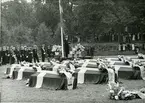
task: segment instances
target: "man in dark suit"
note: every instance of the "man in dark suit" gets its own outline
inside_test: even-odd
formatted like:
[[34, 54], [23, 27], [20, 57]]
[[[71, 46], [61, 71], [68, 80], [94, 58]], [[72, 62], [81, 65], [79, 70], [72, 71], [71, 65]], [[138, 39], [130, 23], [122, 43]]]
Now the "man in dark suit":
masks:
[[39, 59], [37, 51], [38, 52], [37, 50], [37, 46], [35, 44], [33, 47], [33, 56], [35, 64], [37, 62], [39, 62]]
[[43, 44], [41, 48], [41, 50], [42, 62], [46, 61], [45, 60], [46, 53], [45, 44]]
[[69, 49], [68, 36], [66, 36], [64, 40], [64, 49], [65, 57], [68, 58], [69, 50]]

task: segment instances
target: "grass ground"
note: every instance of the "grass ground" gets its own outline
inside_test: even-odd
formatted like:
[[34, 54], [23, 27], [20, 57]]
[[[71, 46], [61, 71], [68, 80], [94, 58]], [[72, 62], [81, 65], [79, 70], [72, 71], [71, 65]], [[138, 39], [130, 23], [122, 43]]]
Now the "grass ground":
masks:
[[[0, 78], [1, 102], [4, 103], [145, 103], [145, 100], [137, 99], [138, 100], [123, 101], [119, 101], [109, 100], [108, 96], [108, 92], [107, 88], [108, 88], [106, 84], [79, 84], [77, 89], [73, 90], [59, 90], [57, 91], [45, 89], [40, 89], [32, 88], [25, 86], [25, 82], [27, 82], [23, 80], [19, 81], [10, 79], [5, 79], [3, 78], [4, 74], [4, 72], [8, 66], [1, 66], [0, 69]], [[120, 84], [125, 87], [127, 88], [125, 89], [133, 90], [133, 89], [137, 90], [141, 88], [145, 87], [145, 81], [141, 80], [124, 80], [120, 79], [120, 81], [124, 84]]]

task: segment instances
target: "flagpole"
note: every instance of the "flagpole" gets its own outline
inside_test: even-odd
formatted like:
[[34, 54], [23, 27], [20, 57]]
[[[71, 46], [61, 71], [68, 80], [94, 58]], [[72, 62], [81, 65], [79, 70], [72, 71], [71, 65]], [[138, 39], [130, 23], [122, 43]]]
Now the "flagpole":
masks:
[[63, 38], [64, 40], [63, 34], [64, 30], [63, 32], [63, 22], [62, 13], [63, 11], [61, 5], [61, 0], [59, 0], [59, 5], [60, 17], [60, 23], [61, 35], [61, 39], [62, 51], [62, 57], [64, 57], [64, 41]]
[[0, 42], [1, 47], [2, 45], [2, 12], [1, 14], [2, 10], [2, 0], [0, 2], [0, 23], [1, 21], [0, 26], [0, 39], [1, 37]]

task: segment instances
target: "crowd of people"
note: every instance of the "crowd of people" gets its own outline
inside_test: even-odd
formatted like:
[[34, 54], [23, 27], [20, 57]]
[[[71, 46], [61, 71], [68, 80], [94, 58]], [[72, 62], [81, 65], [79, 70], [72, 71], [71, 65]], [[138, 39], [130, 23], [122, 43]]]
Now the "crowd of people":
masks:
[[31, 62], [35, 62], [35, 63], [40, 61], [39, 54], [41, 54], [41, 59], [43, 63], [46, 59], [51, 57], [54, 56], [54, 52], [51, 51], [51, 46], [47, 46], [47, 47], [43, 44], [41, 47], [41, 53], [38, 52], [39, 50], [37, 45], [32, 46], [34, 47], [26, 46], [16, 46], [18, 47], [12, 46], [6, 46], [0, 47], [0, 61], [1, 65], [10, 64], [24, 62], [22, 61], [33, 63]]

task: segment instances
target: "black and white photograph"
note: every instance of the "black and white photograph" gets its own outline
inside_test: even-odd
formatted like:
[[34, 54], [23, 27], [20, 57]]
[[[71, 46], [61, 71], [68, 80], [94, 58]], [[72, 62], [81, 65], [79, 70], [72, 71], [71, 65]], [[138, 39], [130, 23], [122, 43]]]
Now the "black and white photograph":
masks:
[[145, 103], [145, 0], [0, 0], [0, 103]]

